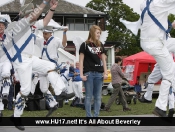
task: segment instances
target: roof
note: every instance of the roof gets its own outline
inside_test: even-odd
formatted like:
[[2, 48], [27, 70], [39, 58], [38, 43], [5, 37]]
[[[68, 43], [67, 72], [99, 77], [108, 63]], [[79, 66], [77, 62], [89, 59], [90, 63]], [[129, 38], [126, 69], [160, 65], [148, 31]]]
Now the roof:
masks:
[[9, 3], [1, 7], [0, 8], [0, 12], [19, 12], [19, 8], [21, 7], [20, 0], [16, 0], [14, 1]]
[[132, 64], [130, 63], [135, 63], [137, 61], [141, 62], [156, 63], [155, 59], [152, 57], [154, 56], [152, 56], [147, 53], [143, 51], [141, 52], [140, 52], [136, 54], [130, 56], [123, 59], [123, 65]]
[[[105, 15], [105, 13], [98, 11], [85, 7], [75, 4], [71, 2], [69, 2], [65, 0], [59, 0], [58, 5], [55, 11], [55, 14], [92, 14]], [[19, 10], [20, 6], [21, 6], [19, 1], [21, 0], [15, 0], [15, 1], [8, 4], [2, 7], [0, 7], [0, 11], [2, 12], [6, 12], [15, 13], [19, 12]], [[35, 6], [40, 4], [44, 0], [33, 0], [33, 2]], [[47, 12], [49, 10], [49, 6], [47, 6], [44, 10], [43, 12]], [[31, 0], [26, 0], [25, 3], [26, 4], [31, 2]]]

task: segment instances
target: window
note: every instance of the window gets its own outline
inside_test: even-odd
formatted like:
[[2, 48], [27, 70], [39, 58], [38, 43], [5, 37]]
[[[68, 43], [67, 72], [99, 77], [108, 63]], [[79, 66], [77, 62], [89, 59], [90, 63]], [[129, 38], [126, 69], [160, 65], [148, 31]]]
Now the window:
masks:
[[75, 19], [75, 30], [82, 31], [84, 31], [84, 19]]
[[95, 19], [87, 19], [85, 23], [86, 23], [85, 26], [85, 30], [88, 31], [92, 25], [95, 25]]
[[81, 31], [89, 31], [90, 27], [95, 24], [96, 20], [95, 19], [91, 19], [77, 18], [70, 18], [66, 19], [66, 21], [67, 25], [66, 23], [67, 26], [68, 24], [69, 30], [76, 31], [74, 30]]
[[59, 25], [63, 25], [63, 19], [61, 18], [55, 18], [57, 17], [53, 18], [53, 20], [57, 22]]
[[70, 30], [74, 30], [74, 19], [67, 19], [67, 24], [65, 25], [68, 25], [69, 29]]

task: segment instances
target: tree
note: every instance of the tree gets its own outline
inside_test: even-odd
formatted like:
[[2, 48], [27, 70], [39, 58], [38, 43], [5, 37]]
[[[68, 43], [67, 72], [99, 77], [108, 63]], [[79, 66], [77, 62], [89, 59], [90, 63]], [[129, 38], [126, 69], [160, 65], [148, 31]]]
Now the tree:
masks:
[[[175, 19], [175, 15], [171, 14], [169, 14], [168, 18], [170, 22], [173, 22]], [[171, 37], [175, 38], [175, 30], [171, 30], [170, 35], [171, 33]]]
[[142, 50], [141, 49], [140, 46], [139, 35], [137, 36], [134, 35], [128, 30], [126, 28], [119, 20], [121, 18], [125, 19], [129, 21], [136, 21], [139, 19], [139, 15], [138, 14], [133, 12], [133, 9], [132, 9], [128, 6], [121, 1], [123, 0], [92, 0], [85, 6], [92, 9], [103, 12], [107, 14], [106, 28], [109, 32], [109, 35], [107, 41], [112, 41], [121, 42], [117, 45], [114, 46], [119, 47], [122, 49], [119, 53], [121, 55], [129, 55], [137, 53]]

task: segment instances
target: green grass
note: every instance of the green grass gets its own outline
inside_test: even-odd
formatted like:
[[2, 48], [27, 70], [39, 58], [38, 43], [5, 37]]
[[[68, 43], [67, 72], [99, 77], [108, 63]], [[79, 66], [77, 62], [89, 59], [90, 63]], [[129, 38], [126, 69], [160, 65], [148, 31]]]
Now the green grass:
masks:
[[[111, 112], [101, 111], [99, 116], [113, 116], [130, 115], [139, 115], [148, 114], [152, 114], [152, 112], [155, 106], [155, 103], [156, 99], [153, 99], [153, 103], [149, 104], [145, 103], [140, 103], [137, 99], [137, 103], [135, 105], [132, 100], [131, 104], [129, 104], [129, 108], [131, 108], [131, 111], [123, 112], [122, 109], [122, 105], [116, 105], [114, 101], [113, 105], [111, 107]], [[65, 105], [64, 104], [63, 108], [58, 108], [58, 110], [57, 111], [53, 113], [52, 117], [85, 117], [85, 110], [81, 109], [83, 108], [74, 107], [70, 107], [70, 105]], [[45, 117], [46, 113], [47, 115], [47, 110], [43, 110], [41, 111], [24, 111], [23, 117]], [[4, 110], [3, 113], [4, 117], [7, 117], [13, 114], [13, 111], [8, 110]], [[110, 96], [109, 95], [107, 96], [103, 96], [102, 98], [102, 102], [104, 102], [106, 104]], [[68, 103], [70, 104], [70, 102]]]

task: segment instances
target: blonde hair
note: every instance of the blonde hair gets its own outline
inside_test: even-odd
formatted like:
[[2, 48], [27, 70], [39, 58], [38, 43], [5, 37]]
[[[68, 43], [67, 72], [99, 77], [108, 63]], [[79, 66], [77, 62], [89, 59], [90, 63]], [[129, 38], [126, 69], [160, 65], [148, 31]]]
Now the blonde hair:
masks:
[[102, 31], [100, 27], [96, 25], [92, 25], [89, 31], [89, 35], [87, 41], [86, 39], [86, 43], [89, 43], [91, 38], [91, 40], [92, 40], [97, 47], [101, 47], [101, 43], [100, 40], [96, 40], [95, 35], [95, 31], [98, 30], [100, 31], [100, 35]]

